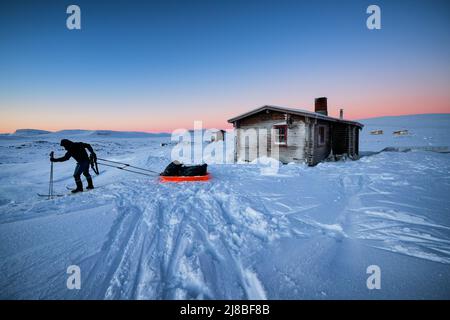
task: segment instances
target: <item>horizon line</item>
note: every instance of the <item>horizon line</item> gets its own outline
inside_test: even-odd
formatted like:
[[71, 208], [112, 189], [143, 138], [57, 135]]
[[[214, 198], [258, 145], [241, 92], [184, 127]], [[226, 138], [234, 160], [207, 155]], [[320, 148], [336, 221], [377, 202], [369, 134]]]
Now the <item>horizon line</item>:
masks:
[[[56, 130], [51, 130], [36, 128], [15, 128], [14, 132], [4, 131], [0, 130], [0, 134], [13, 134], [19, 130], [33, 130], [46, 131], [50, 133], [56, 133], [62, 131], [102, 131], [121, 132], [157, 134], [170, 134], [170, 132], [181, 129], [189, 130], [193, 130], [193, 128], [177, 128], [160, 131], [146, 130], [126, 130], [104, 129], [93, 129], [71, 128], [67, 128]], [[423, 115], [446, 115], [446, 114], [450, 115], [450, 112], [446, 112], [442, 113], [418, 113], [408, 114], [388, 115], [376, 116], [372, 117], [355, 119], [351, 119], [351, 121], [360, 121], [377, 118], [396, 117], [406, 116]], [[211, 127], [207, 127], [201, 129], [205, 130], [211, 130], [218, 129], [216, 130], [224, 129], [226, 130], [229, 124], [221, 128]], [[349, 120], [348, 118], [344, 120]], [[199, 121], [198, 119], [194, 121]]]

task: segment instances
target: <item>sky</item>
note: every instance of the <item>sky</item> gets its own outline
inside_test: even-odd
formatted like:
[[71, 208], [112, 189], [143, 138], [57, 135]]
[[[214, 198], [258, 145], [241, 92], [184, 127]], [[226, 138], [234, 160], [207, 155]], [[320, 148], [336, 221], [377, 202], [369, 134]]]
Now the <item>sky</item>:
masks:
[[[267, 0], [99, 1], [27, 1], [0, 1], [0, 132], [11, 132], [20, 128], [32, 128], [48, 130], [75, 129], [101, 129], [158, 132], [182, 128], [192, 128], [194, 120], [201, 120], [205, 128], [229, 128], [228, 119], [262, 105], [274, 105], [313, 110], [315, 97], [328, 96], [328, 111], [331, 116], [337, 116], [342, 107], [346, 119], [358, 119], [381, 116], [426, 113], [450, 113], [450, 2], [446, 0], [392, 0], [302, 1]], [[69, 30], [66, 26], [66, 8], [73, 3], [81, 8], [81, 30]], [[368, 30], [366, 7], [376, 3], [381, 9], [381, 30]]]

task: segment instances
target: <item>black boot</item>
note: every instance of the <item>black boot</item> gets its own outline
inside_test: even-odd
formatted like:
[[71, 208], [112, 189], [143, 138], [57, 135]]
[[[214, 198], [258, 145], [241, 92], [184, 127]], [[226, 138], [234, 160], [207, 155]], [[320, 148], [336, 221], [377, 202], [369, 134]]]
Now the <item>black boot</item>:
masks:
[[79, 181], [75, 181], [76, 183], [77, 188], [71, 191], [73, 193], [83, 192], [83, 186], [81, 180], [77, 180]]
[[86, 178], [88, 185], [86, 188], [88, 190], [94, 189], [93, 180], [92, 182], [92, 177], [86, 177]]

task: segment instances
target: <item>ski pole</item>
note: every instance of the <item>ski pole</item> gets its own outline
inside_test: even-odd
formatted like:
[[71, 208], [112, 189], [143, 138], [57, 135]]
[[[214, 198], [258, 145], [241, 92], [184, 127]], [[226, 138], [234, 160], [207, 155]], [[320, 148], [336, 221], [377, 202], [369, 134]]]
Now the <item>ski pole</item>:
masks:
[[[50, 177], [49, 186], [48, 199], [51, 199], [53, 196], [53, 163], [51, 160], [51, 164]], [[53, 150], [50, 154], [50, 157], [53, 158], [54, 153]]]
[[95, 157], [91, 154], [89, 160], [90, 160], [90, 164], [92, 169], [95, 173], [97, 175], [99, 175], [99, 171], [98, 167], [97, 158]]

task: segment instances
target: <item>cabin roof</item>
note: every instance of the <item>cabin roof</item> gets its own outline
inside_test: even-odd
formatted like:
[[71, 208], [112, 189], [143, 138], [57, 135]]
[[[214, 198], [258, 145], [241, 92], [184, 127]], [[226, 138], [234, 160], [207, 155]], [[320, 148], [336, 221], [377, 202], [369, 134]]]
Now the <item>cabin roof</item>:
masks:
[[265, 110], [277, 111], [279, 112], [303, 116], [327, 121], [343, 123], [356, 126], [360, 127], [361, 129], [364, 125], [358, 122], [336, 118], [324, 115], [319, 113], [301, 109], [283, 107], [270, 105], [267, 105], [260, 107], [232, 118], [228, 120], [229, 124], [234, 122], [253, 115]]

